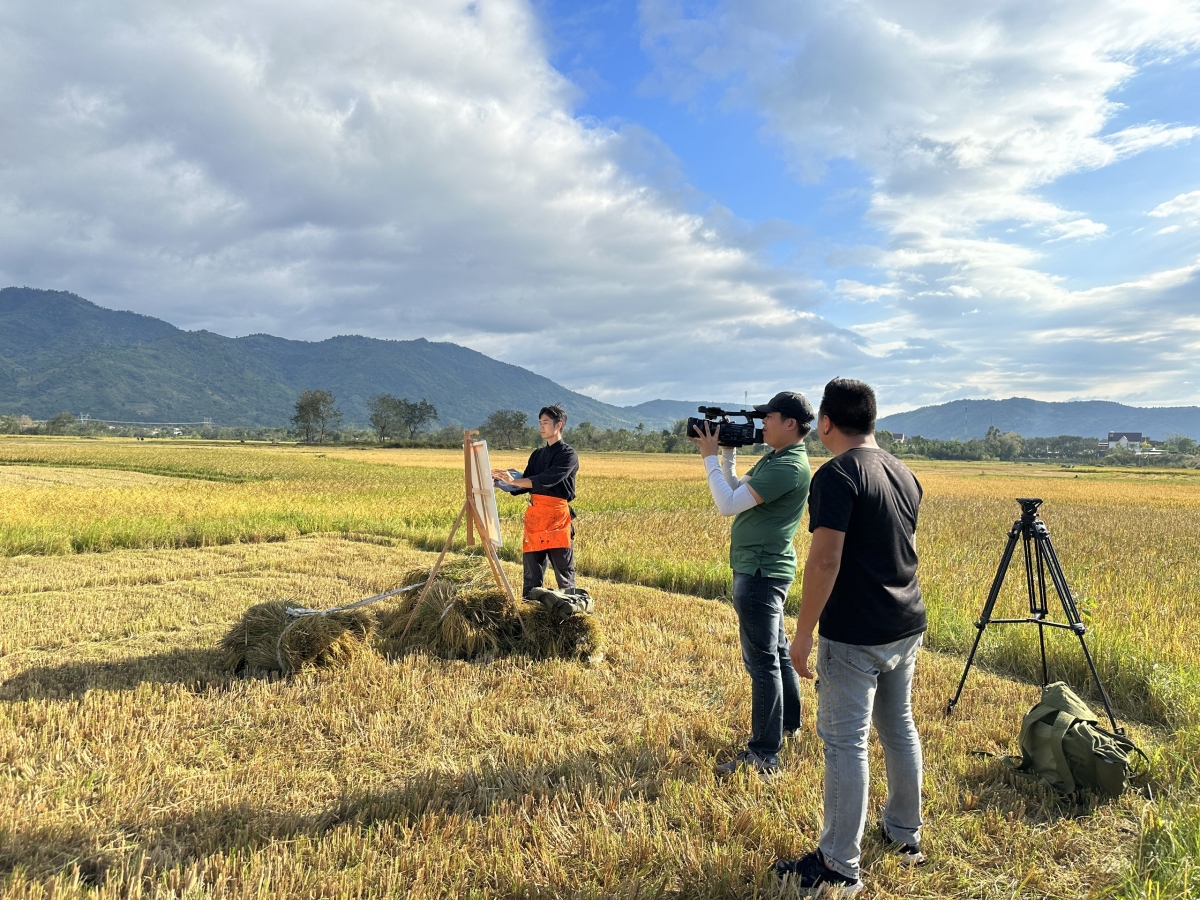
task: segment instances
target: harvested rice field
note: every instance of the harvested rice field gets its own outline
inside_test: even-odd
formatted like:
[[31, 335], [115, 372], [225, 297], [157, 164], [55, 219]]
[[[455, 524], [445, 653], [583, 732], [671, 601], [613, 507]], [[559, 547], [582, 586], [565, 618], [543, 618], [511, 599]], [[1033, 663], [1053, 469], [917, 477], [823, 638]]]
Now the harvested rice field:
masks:
[[[767, 869], [774, 858], [806, 851], [819, 836], [822, 760], [809, 684], [802, 733], [785, 749], [780, 777], [717, 782], [711, 769], [743, 746], [749, 722], [749, 684], [741, 666], [724, 556], [729, 526], [712, 511], [697, 458], [585, 453], [581, 462], [577, 555], [604, 652], [549, 659], [518, 650], [466, 659], [428, 649], [386, 652], [388, 600], [362, 651], [284, 677], [232, 671], [220, 643], [249, 608], [278, 601], [325, 609], [389, 590], [432, 564], [461, 502], [461, 453], [430, 451], [0, 438], [0, 898], [591, 897], [751, 898], [776, 896]], [[914, 693], [926, 761], [926, 868], [904, 870], [867, 835], [862, 897], [1190, 897], [1200, 895], [1200, 625], [1200, 480], [1186, 473], [1065, 470], [1044, 465], [914, 464], [926, 491], [919, 545], [931, 626]], [[989, 629], [957, 713], [944, 717], [1007, 532], [1025, 495], [1045, 497], [1044, 515], [1087, 623], [1096, 660], [1122, 721], [1154, 761], [1148, 789], [1111, 801], [1066, 802], [975, 751], [1013, 754], [1021, 717], [1036, 699], [1036, 637], [1019, 627]], [[1051, 672], [1088, 694], [1077, 641], [1055, 634], [1050, 641]], [[518, 580], [520, 500], [501, 497], [508, 579]], [[999, 605], [1016, 614], [1024, 604], [1014, 570]], [[873, 743], [873, 809], [883, 800], [882, 762]], [[496, 464], [521, 465], [525, 454], [495, 454]]]

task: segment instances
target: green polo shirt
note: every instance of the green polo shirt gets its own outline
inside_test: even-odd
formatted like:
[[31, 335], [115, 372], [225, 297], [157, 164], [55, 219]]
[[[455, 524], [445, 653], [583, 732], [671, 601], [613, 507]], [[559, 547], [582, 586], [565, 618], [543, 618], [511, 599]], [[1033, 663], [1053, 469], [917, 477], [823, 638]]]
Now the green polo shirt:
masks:
[[764, 456], [751, 468], [749, 484], [764, 502], [735, 516], [731, 531], [730, 565], [735, 573], [752, 574], [759, 570], [763, 576], [778, 579], [795, 580], [797, 559], [793, 541], [808, 499], [811, 469], [803, 441], [779, 451], [773, 451]]

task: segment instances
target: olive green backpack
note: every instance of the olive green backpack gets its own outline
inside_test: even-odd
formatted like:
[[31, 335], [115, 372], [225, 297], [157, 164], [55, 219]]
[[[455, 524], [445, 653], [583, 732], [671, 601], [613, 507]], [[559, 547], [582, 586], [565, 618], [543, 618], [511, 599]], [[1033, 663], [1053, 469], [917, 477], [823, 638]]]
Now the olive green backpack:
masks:
[[573, 587], [556, 590], [552, 590], [540, 587], [536, 587], [531, 590], [529, 595], [530, 599], [541, 604], [545, 609], [561, 621], [565, 620], [575, 614], [590, 614], [593, 609], [593, 600], [586, 589]]
[[[1011, 757], [1005, 761], [1015, 770], [1028, 775], [1061, 793], [1073, 794], [1081, 790], [1094, 790], [1108, 797], [1118, 797], [1128, 785], [1130, 779], [1148, 771], [1149, 759], [1129, 738], [1097, 728], [1098, 720], [1087, 705], [1062, 681], [1043, 687], [1042, 698], [1024, 717], [1019, 739], [1021, 758]], [[1140, 756], [1145, 766], [1136, 766], [1135, 755]]]

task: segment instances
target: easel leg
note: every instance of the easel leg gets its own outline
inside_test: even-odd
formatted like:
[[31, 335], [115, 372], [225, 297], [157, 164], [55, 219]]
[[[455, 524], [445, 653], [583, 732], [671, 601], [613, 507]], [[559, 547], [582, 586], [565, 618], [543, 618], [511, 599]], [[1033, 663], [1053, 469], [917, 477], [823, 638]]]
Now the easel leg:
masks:
[[525, 632], [525, 625], [513, 590], [503, 569], [495, 547], [487, 535], [482, 522], [478, 521], [477, 512], [473, 506], [468, 505], [471, 519], [475, 520], [476, 529], [483, 535], [482, 542], [494, 578], [497, 584], [507, 596], [517, 617], [523, 633]]
[[452, 543], [453, 539], [469, 508], [469, 503], [464, 503], [453, 525], [449, 535], [438, 557], [414, 606], [409, 619], [400, 637], [399, 643], [402, 644], [415, 620], [418, 611], [424, 602], [427, 594], [430, 589], [437, 574]]

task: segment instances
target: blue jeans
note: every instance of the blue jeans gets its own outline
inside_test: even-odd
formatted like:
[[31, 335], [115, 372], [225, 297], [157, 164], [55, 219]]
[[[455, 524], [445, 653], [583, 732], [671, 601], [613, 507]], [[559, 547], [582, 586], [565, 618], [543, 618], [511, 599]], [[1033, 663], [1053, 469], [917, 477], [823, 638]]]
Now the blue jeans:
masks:
[[825, 747], [824, 820], [819, 846], [827, 866], [846, 876], [857, 879], [868, 798], [868, 734], [872, 720], [884, 750], [888, 791], [882, 819], [892, 840], [916, 846], [920, 842], [922, 757], [920, 740], [912, 718], [911, 691], [916, 656], [924, 635], [917, 634], [889, 644], [874, 646], [854, 645], [819, 639], [817, 669], [817, 729]]
[[733, 576], [733, 606], [738, 616], [740, 641], [744, 664], [752, 683], [751, 739], [746, 747], [767, 762], [776, 762], [785, 730], [795, 730], [800, 726], [801, 706], [799, 679], [792, 666], [784, 623], [784, 603], [792, 581], [765, 577], [758, 573], [750, 575], [735, 572]]

